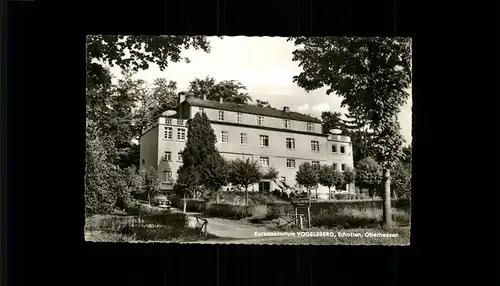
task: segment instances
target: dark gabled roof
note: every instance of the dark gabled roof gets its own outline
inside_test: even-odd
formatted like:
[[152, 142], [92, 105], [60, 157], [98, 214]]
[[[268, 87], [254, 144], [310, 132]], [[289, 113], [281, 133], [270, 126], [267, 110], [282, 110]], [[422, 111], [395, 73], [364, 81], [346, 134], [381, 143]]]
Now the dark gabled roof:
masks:
[[205, 100], [200, 99], [196, 98], [189, 98], [184, 101], [193, 106], [209, 108], [231, 111], [265, 116], [274, 117], [293, 120], [309, 122], [316, 123], [322, 123], [322, 121], [316, 118], [299, 113], [290, 111], [288, 112], [272, 108], [268, 108], [245, 104], [241, 104], [225, 102], [221, 103], [217, 101]]

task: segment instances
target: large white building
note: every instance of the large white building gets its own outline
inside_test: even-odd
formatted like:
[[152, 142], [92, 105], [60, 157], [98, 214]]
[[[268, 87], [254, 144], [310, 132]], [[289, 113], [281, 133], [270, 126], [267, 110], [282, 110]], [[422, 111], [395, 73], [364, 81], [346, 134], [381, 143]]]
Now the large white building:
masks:
[[[291, 111], [286, 106], [281, 110], [250, 105], [225, 102], [194, 98], [186, 98], [181, 92], [178, 104], [176, 108], [177, 114], [171, 117], [165, 116], [159, 117], [155, 123], [143, 131], [140, 140], [140, 168], [155, 166], [163, 174], [161, 189], [166, 192], [172, 189], [177, 176], [177, 171], [182, 164], [181, 153], [184, 149], [187, 138], [187, 122], [198, 112], [205, 112], [217, 137], [216, 147], [221, 155], [227, 159], [246, 158], [258, 161], [264, 170], [272, 166], [279, 171], [279, 180], [264, 180], [248, 189], [256, 191], [266, 191], [278, 189], [290, 191], [290, 187], [297, 186], [295, 178], [296, 171], [301, 163], [308, 162], [314, 165], [333, 165], [339, 170], [353, 166], [352, 144], [349, 136], [322, 134], [322, 123], [319, 119]], [[328, 196], [328, 188], [319, 185], [318, 194], [324, 198]], [[345, 189], [354, 190], [352, 185]]]

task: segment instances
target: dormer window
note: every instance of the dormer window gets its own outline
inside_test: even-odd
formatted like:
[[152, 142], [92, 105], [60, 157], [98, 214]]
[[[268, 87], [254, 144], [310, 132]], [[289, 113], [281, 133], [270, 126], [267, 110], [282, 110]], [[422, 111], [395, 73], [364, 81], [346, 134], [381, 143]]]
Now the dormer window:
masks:
[[237, 113], [237, 121], [238, 123], [242, 123], [243, 121], [243, 113]]
[[262, 116], [257, 116], [257, 125], [263, 125], [264, 123], [264, 117]]
[[290, 120], [284, 119], [283, 122], [283, 128], [288, 129], [292, 128], [291, 127], [291, 125]]
[[165, 118], [165, 124], [172, 124], [172, 118]]
[[307, 131], [311, 131], [310, 132], [314, 131], [314, 125], [311, 123], [307, 123]]
[[224, 121], [224, 111], [219, 111], [218, 113], [218, 117], [220, 121]]

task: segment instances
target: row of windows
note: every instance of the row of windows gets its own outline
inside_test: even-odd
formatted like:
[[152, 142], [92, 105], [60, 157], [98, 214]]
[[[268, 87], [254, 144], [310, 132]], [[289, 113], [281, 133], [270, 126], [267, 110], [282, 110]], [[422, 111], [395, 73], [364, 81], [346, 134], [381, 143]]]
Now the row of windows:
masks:
[[[259, 159], [261, 166], [268, 167], [270, 166], [270, 161], [269, 157], [260, 157]], [[296, 159], [288, 158], [286, 160], [286, 167], [289, 168], [296, 168]], [[320, 167], [320, 162], [318, 161], [312, 161], [311, 164], [314, 167]], [[346, 169], [347, 165], [345, 164], [341, 164], [341, 170], [343, 171]], [[334, 163], [333, 166], [334, 169], [337, 170], [338, 164]]]
[[[163, 159], [165, 161], [172, 161], [172, 155], [170, 151], [165, 151], [165, 153]], [[182, 153], [177, 153], [177, 161], [182, 161]]]
[[[282, 119], [283, 124], [283, 128], [287, 129], [291, 129], [291, 121], [287, 119]], [[264, 126], [264, 117], [262, 116], [256, 116], [256, 124], [260, 126]], [[226, 117], [225, 116], [225, 111], [218, 111], [218, 117], [219, 121], [225, 121]], [[306, 129], [307, 131], [314, 132], [314, 127], [313, 123], [306, 123]], [[237, 113], [237, 122], [239, 123], [243, 123], [243, 113]], [[202, 111], [203, 113], [203, 109], [201, 109]]]
[[[259, 135], [259, 142], [261, 147], [269, 147], [269, 135]], [[291, 150], [295, 149], [295, 138], [286, 138], [285, 145], [286, 149], [291, 149]], [[311, 151], [320, 152], [319, 141], [311, 140]], [[248, 137], [247, 133], [240, 133], [240, 145], [244, 145], [248, 144]], [[221, 131], [221, 143], [228, 143], [229, 139], [228, 131]], [[345, 154], [346, 150], [345, 151], [345, 146], [340, 146], [340, 154]], [[332, 144], [332, 153], [337, 153], [337, 146]]]
[[[186, 140], [186, 129], [184, 128], [176, 128], [177, 140], [181, 140], [182, 141]], [[167, 139], [172, 140], [173, 138], [173, 128], [171, 127], [165, 127], [164, 138]]]
[[[172, 181], [172, 171], [165, 171], [163, 172], [162, 181], [165, 183], [171, 183]], [[260, 164], [263, 166], [267, 167], [270, 165], [269, 162], [269, 157], [260, 157]], [[295, 168], [295, 159], [286, 159], [287, 167], [290, 168]], [[312, 165], [317, 167], [321, 166], [319, 161], [312, 161]], [[343, 172], [346, 168], [346, 164], [341, 164], [341, 169]], [[333, 164], [334, 169], [338, 170], [337, 169], [337, 164]], [[282, 180], [285, 181], [285, 177], [282, 177]]]
[[[176, 119], [177, 126], [178, 125], [183, 125], [184, 123], [184, 119]], [[172, 124], [172, 118], [165, 118], [165, 123], [168, 124]]]

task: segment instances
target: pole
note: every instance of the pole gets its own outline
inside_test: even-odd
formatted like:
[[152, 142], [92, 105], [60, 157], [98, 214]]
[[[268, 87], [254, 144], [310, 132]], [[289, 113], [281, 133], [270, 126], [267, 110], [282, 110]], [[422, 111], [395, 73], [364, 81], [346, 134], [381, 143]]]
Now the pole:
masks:
[[299, 218], [300, 220], [300, 229], [303, 230], [303, 217], [301, 214]]
[[308, 215], [308, 228], [311, 228], [311, 224], [310, 211], [310, 207], [309, 205], [307, 209]]
[[299, 225], [298, 224], [298, 216], [297, 218], [298, 214], [298, 211], [296, 206], [295, 208], [295, 221], [294, 219], [295, 223], [295, 226]]

